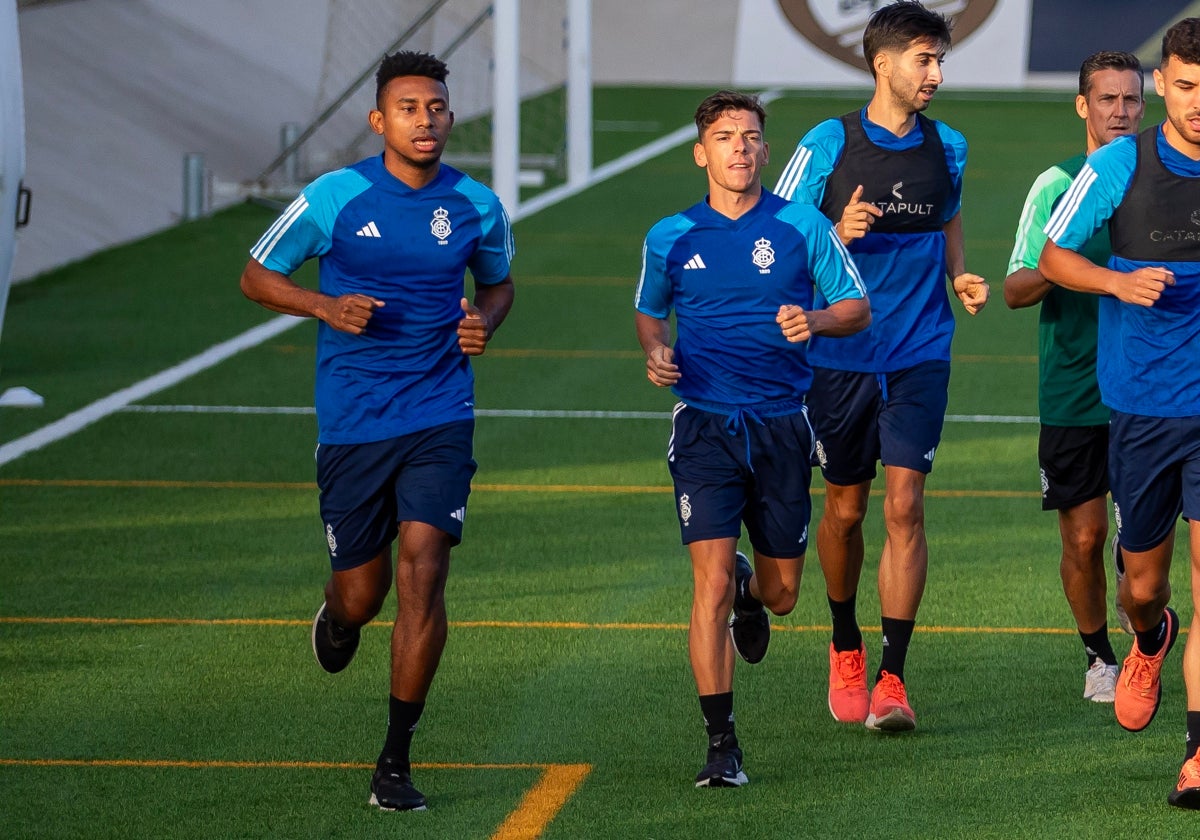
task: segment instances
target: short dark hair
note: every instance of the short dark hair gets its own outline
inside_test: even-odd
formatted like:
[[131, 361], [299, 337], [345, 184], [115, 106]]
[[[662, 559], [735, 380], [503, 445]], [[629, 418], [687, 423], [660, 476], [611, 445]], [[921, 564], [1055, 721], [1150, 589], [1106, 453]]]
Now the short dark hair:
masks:
[[376, 105], [381, 105], [381, 98], [384, 90], [390, 81], [396, 78], [406, 76], [418, 76], [430, 78], [444, 84], [449, 72], [445, 63], [434, 55], [428, 53], [404, 50], [384, 56], [376, 73]]
[[1086, 97], [1090, 91], [1092, 79], [1095, 73], [1104, 70], [1117, 70], [1134, 71], [1138, 73], [1140, 86], [1144, 88], [1144, 72], [1139, 60], [1133, 53], [1120, 51], [1101, 51], [1088, 56], [1081, 65], [1079, 73], [1079, 94]]
[[1162, 42], [1162, 56], [1161, 63], [1164, 68], [1170, 57], [1174, 56], [1184, 63], [1189, 64], [1200, 64], [1200, 18], [1192, 17], [1183, 19], [1170, 27], [1164, 35]]
[[951, 45], [951, 24], [947, 17], [924, 7], [918, 0], [898, 0], [888, 5], [878, 8], [871, 14], [863, 35], [863, 52], [870, 72], [875, 76], [874, 59], [882, 50], [905, 50], [914, 42], [924, 40], [934, 41], [947, 50]]
[[705, 130], [727, 112], [741, 110], [751, 112], [758, 116], [761, 127], [765, 129], [766, 117], [765, 110], [758, 96], [727, 90], [719, 90], [705, 98], [697, 108], [694, 116], [699, 139], [703, 138]]

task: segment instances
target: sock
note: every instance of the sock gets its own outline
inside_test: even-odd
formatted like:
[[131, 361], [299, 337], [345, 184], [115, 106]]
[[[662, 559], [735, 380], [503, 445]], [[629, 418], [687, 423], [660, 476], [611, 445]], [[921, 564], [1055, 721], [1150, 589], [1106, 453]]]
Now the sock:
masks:
[[1159, 652], [1167, 641], [1167, 624], [1165, 614], [1156, 626], [1147, 631], [1137, 631], [1135, 635], [1139, 651], [1146, 656], [1153, 656]]
[[1092, 633], [1079, 633], [1085, 647], [1089, 668], [1098, 659], [1109, 665], [1115, 665], [1117, 660], [1109, 639], [1107, 624], [1105, 622], [1100, 629]]
[[903, 681], [903, 671], [909, 644], [915, 625], [915, 621], [881, 617], [881, 623], [883, 639], [881, 661], [876, 676], [876, 682], [880, 679], [884, 671], [894, 675]]
[[832, 640], [834, 649], [838, 651], [856, 651], [862, 646], [862, 635], [856, 619], [856, 595], [845, 601], [837, 601], [827, 596], [831, 614], [833, 627]]
[[406, 769], [408, 769], [410, 744], [418, 722], [425, 706], [424, 702], [408, 702], [389, 696], [389, 712], [387, 732], [382, 754], [402, 761]]
[[1189, 760], [1200, 751], [1200, 711], [1188, 710], [1186, 714], [1187, 726], [1187, 736], [1185, 761]]
[[699, 695], [699, 701], [707, 734], [710, 738], [725, 733], [734, 735], [733, 692], [728, 692], [706, 695]]
[[1125, 571], [1125, 567], [1123, 555], [1119, 542], [1114, 543], [1114, 565], [1119, 574], [1124, 575]]

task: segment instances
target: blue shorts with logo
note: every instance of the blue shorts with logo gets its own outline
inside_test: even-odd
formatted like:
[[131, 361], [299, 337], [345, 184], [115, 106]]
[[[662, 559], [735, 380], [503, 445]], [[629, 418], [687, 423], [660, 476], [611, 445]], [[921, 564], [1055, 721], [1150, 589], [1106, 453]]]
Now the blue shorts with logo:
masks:
[[926, 474], [932, 471], [935, 453], [940, 441], [948, 400], [949, 362], [927, 361], [903, 370], [881, 374], [816, 367], [807, 400], [817, 438], [816, 455], [825, 480], [832, 484], [846, 486], [859, 484], [876, 477], [876, 461], [886, 466], [902, 467]]
[[674, 484], [677, 511], [683, 543], [740, 536], [743, 522], [753, 549], [766, 556], [786, 559], [802, 557], [806, 553], [811, 509], [810, 487], [813, 438], [805, 407], [799, 403], [794, 413], [762, 417], [745, 410], [732, 416], [703, 410], [681, 403], [675, 407], [667, 461]]
[[1110, 425], [1109, 469], [1119, 537], [1122, 547], [1134, 552], [1147, 551], [1161, 544], [1170, 534], [1181, 514], [1190, 521], [1200, 519], [1200, 417], [1163, 418], [1129, 414], [1112, 410]]
[[383, 441], [361, 444], [321, 444], [317, 451], [317, 480], [320, 491], [320, 510], [333, 570], [347, 570], [375, 558], [397, 538], [399, 523], [413, 521], [429, 524], [449, 534], [453, 545], [460, 543], [471, 481], [476, 469], [472, 448], [474, 420], [453, 422]]

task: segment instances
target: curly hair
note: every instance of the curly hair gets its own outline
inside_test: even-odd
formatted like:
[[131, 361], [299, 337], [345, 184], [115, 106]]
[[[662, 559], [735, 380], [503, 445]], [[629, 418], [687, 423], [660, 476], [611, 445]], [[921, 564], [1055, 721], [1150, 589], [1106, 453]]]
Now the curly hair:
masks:
[[434, 55], [422, 52], [403, 50], [384, 56], [376, 73], [376, 102], [380, 105], [383, 91], [394, 78], [405, 76], [417, 76], [426, 77], [444, 84], [449, 72], [445, 63]]
[[1174, 56], [1184, 63], [1189, 64], [1200, 64], [1200, 18], [1193, 17], [1183, 19], [1170, 27], [1165, 34], [1162, 41], [1162, 66], [1166, 65], [1170, 57]]

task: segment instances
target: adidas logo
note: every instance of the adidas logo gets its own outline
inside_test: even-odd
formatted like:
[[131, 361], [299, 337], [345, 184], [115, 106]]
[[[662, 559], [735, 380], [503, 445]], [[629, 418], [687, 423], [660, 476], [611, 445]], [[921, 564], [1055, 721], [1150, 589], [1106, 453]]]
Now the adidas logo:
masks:
[[705, 269], [706, 265], [698, 253], [690, 258], [684, 266], [684, 270]]
[[926, 460], [932, 463], [934, 459], [936, 451], [936, 447], [927, 452], [923, 457]]
[[356, 234], [358, 236], [372, 238], [381, 238], [381, 235], [373, 220], [362, 227]]
[[451, 518], [463, 523], [465, 516], [465, 508], [460, 508], [450, 513]]

